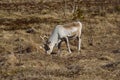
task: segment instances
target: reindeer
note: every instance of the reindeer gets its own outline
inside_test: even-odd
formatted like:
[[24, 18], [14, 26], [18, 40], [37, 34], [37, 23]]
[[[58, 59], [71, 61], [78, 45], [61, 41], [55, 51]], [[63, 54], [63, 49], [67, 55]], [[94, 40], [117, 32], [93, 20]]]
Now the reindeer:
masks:
[[60, 53], [61, 45], [61, 44], [64, 40], [66, 44], [68, 49], [69, 53], [72, 53], [70, 47], [69, 41], [70, 37], [72, 39], [77, 39], [78, 41], [78, 51], [80, 51], [81, 43], [81, 37], [82, 23], [78, 21], [79, 22], [74, 22], [62, 25], [57, 25], [54, 29], [51, 35], [44, 45], [44, 48], [47, 54], [51, 54], [55, 45], [56, 46], [58, 47], [58, 53]]

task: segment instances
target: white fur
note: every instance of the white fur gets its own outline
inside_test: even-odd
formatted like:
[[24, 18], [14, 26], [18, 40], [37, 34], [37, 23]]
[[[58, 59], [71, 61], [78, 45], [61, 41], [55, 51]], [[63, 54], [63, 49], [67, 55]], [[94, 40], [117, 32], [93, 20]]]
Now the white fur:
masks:
[[48, 40], [49, 43], [50, 41], [50, 44], [48, 45], [50, 49], [51, 50], [45, 51], [49, 54], [51, 54], [51, 52], [52, 52], [55, 45], [59, 46], [58, 47], [58, 49], [60, 49], [60, 45], [63, 38], [64, 40], [65, 38], [68, 49], [69, 53], [71, 53], [69, 42], [69, 38], [67, 37], [71, 37], [74, 32], [75, 32], [79, 33], [75, 35], [76, 38], [77, 36], [79, 40], [77, 41], [79, 41], [78, 45], [78, 49], [80, 52], [81, 41], [81, 37], [80, 39], [81, 35], [82, 26], [81, 22], [80, 23], [79, 21], [75, 23], [78, 24], [79, 22], [79, 26], [78, 27], [74, 26], [72, 26], [69, 28], [70, 27], [66, 28], [65, 29], [64, 25], [57, 25], [54, 29], [51, 35]]

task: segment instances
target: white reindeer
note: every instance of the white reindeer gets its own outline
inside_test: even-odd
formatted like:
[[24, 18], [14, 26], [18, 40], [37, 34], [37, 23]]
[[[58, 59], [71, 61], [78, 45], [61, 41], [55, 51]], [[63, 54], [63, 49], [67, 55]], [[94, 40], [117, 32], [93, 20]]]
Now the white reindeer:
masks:
[[46, 54], [51, 54], [53, 50], [54, 46], [58, 46], [58, 52], [60, 52], [61, 44], [62, 41], [66, 41], [65, 42], [68, 48], [69, 53], [72, 53], [70, 48], [69, 41], [70, 38], [76, 38], [77, 39], [78, 37], [78, 51], [80, 51], [81, 43], [81, 34], [82, 26], [81, 22], [77, 21], [79, 22], [74, 22], [62, 25], [57, 25], [54, 29], [51, 35], [48, 40], [47, 42], [46, 40], [45, 47], [44, 45], [45, 51], [48, 53]]

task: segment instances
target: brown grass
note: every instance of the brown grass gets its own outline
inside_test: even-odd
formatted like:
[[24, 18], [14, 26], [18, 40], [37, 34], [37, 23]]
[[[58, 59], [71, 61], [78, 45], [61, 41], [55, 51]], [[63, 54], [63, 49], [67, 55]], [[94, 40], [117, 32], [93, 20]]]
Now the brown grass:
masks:
[[[0, 58], [0, 79], [3, 80], [25, 80], [23, 79], [29, 80], [27, 79], [34, 80], [119, 80], [120, 78], [120, 29], [119, 25], [120, 19], [119, 10], [118, 8], [116, 12], [116, 7], [110, 5], [110, 7], [108, 4], [108, 9], [105, 10], [105, 15], [103, 14], [104, 12], [98, 12], [97, 14], [93, 14], [92, 6], [87, 7], [80, 2], [81, 7], [82, 6], [80, 10], [83, 10], [84, 14], [82, 13], [78, 14], [77, 12], [76, 16], [71, 13], [72, 9], [70, 6], [73, 3], [70, 1], [67, 2], [66, 17], [65, 17], [63, 12], [64, 10], [64, 6], [63, 2], [59, 1], [57, 2], [53, 0], [49, 2], [45, 0], [41, 1], [42, 0], [34, 0], [35, 3], [28, 2], [28, 0], [25, 0], [25, 2], [19, 2], [22, 0], [11, 0], [11, 2], [9, 3], [5, 3], [9, 0], [1, 0], [0, 2], [3, 6], [0, 6]], [[73, 53], [71, 54], [68, 53], [64, 42], [62, 45], [62, 49], [61, 54], [57, 54], [47, 55], [42, 47], [43, 47], [43, 42], [40, 36], [44, 36], [45, 35], [48, 37], [53, 29], [57, 24], [62, 24], [72, 22], [76, 20], [76, 18], [80, 20], [83, 24], [82, 37], [82, 49], [80, 53], [77, 52], [77, 41], [70, 40], [71, 48]], [[55, 48], [53, 52], [55, 53], [57, 52], [57, 48]], [[6, 6], [1, 3], [7, 4], [10, 6]], [[95, 10], [99, 7], [95, 6]], [[88, 5], [88, 2], [84, 3]]]

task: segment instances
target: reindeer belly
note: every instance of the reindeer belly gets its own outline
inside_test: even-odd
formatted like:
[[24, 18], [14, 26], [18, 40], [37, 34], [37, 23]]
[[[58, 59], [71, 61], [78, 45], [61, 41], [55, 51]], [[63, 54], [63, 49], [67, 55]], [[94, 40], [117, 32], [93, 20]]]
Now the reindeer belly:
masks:
[[78, 29], [75, 27], [73, 27], [69, 32], [68, 36], [70, 37], [76, 35]]
[[60, 38], [69, 37], [76, 35], [76, 33], [78, 29], [75, 27], [69, 29], [63, 28], [60, 29], [59, 27], [59, 33], [58, 33], [60, 37]]

